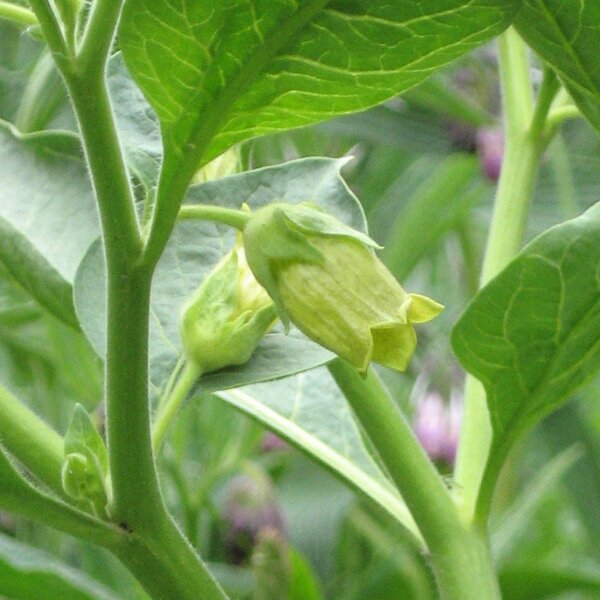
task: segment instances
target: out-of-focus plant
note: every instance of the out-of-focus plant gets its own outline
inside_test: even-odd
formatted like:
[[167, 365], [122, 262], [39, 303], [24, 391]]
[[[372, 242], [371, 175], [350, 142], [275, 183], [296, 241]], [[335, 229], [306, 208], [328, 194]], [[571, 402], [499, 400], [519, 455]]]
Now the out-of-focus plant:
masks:
[[[551, 487], [563, 476], [593, 504], [599, 489], [593, 461], [598, 432], [570, 413], [564, 439], [548, 434], [556, 458], [523, 452], [523, 435], [595, 377], [600, 369], [600, 209], [597, 204], [578, 217], [577, 148], [597, 160], [598, 144], [586, 122], [599, 130], [598, 4], [543, 1], [308, 2], [99, 0], [0, 2], [0, 208], [0, 507], [4, 534], [0, 539], [0, 596], [102, 598], [221, 599], [229, 597], [317, 600], [339, 590], [342, 598], [433, 597], [455, 600], [550, 596], [573, 590], [599, 595], [598, 565], [592, 559], [577, 571], [541, 551], [511, 562], [510, 543], [539, 518], [549, 544], [577, 555], [564, 534], [572, 521], [593, 537], [592, 514]], [[258, 423], [327, 468], [359, 494], [362, 503], [302, 462], [290, 448], [275, 459]], [[557, 226], [531, 222], [536, 236], [524, 247], [532, 197], [543, 196]], [[410, 386], [435, 363], [430, 389], [408, 419]], [[467, 374], [464, 394], [458, 394], [447, 338]], [[333, 580], [334, 537], [345, 580], [320, 587], [316, 577]], [[345, 172], [362, 205], [339, 174], [349, 159], [313, 157], [324, 152], [357, 155]], [[576, 442], [586, 447], [587, 476], [577, 478], [570, 469], [581, 454]], [[89, 577], [52, 559], [48, 551], [79, 562]], [[307, 560], [314, 546], [302, 538], [312, 531], [326, 551]], [[441, 397], [463, 397], [460, 435], [455, 401], [445, 405]], [[70, 535], [70, 542], [31, 525], [32, 521]], [[543, 185], [551, 173], [554, 186], [535, 189], [543, 155]], [[597, 170], [592, 172], [589, 197], [597, 198]], [[345, 517], [348, 536], [333, 533]], [[489, 80], [498, 61], [499, 83]], [[494, 194], [491, 213], [482, 203]]]

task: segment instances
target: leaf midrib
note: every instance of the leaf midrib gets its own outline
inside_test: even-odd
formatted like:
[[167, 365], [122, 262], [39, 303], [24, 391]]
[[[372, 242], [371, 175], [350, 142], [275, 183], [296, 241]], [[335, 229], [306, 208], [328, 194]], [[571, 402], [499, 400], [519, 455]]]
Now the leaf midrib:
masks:
[[[314, 0], [301, 8], [293, 16], [288, 18], [282, 27], [273, 29], [257, 51], [251, 54], [250, 59], [245, 62], [234, 78], [227, 83], [221, 91], [205, 107], [205, 111], [199, 115], [205, 114], [209, 116], [203, 121], [199, 122], [200, 117], [196, 119], [196, 125], [187, 139], [187, 145], [198, 149], [197, 151], [187, 154], [184, 159], [186, 163], [193, 163], [201, 166], [202, 157], [206, 152], [210, 143], [230, 114], [231, 109], [236, 100], [256, 81], [262, 76], [267, 65], [276, 57], [283, 46], [290, 43], [313, 18], [329, 4], [332, 0]], [[196, 107], [201, 90], [198, 90], [186, 104], [182, 112], [185, 114], [187, 107]], [[180, 121], [180, 116], [168, 129], [176, 128]]]

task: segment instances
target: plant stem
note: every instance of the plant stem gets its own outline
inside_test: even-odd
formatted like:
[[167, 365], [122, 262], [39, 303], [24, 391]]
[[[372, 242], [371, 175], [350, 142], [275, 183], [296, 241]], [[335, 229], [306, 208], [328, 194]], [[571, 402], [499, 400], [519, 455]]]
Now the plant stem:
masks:
[[[543, 133], [549, 107], [558, 89], [555, 77], [550, 71], [546, 71], [535, 113], [534, 109], [526, 46], [512, 28], [499, 37], [500, 76], [503, 94], [505, 146], [501, 173], [496, 194], [494, 209], [479, 285], [484, 285], [499, 273], [519, 251], [522, 245], [533, 188], [541, 155], [546, 142]], [[468, 523], [472, 521], [481, 482], [486, 465], [492, 438], [492, 429], [483, 386], [472, 375], [467, 375], [464, 399], [464, 414], [455, 472], [456, 498], [462, 518]]]
[[179, 378], [175, 386], [159, 409], [155, 419], [152, 438], [155, 453], [158, 454], [162, 445], [166, 433], [172, 421], [180, 409], [193, 386], [201, 375], [201, 370], [194, 362], [187, 361]]
[[0, 1], [0, 17], [22, 25], [29, 26], [37, 25], [38, 21], [34, 13], [31, 11], [21, 6], [10, 3], [11, 2]]
[[60, 496], [64, 496], [64, 491], [62, 485], [61, 472], [63, 460], [63, 439], [34, 413], [2, 386], [0, 386], [0, 440], [2, 444], [24, 467], [52, 490]]
[[179, 220], [196, 219], [207, 220], [225, 224], [243, 231], [250, 215], [247, 212], [240, 210], [208, 205], [185, 205], [180, 208], [178, 216]]
[[68, 71], [72, 65], [72, 56], [64, 37], [57, 16], [48, 0], [29, 0], [29, 3], [42, 29], [46, 42], [54, 57], [57, 66], [64, 72]]
[[103, 233], [104, 248], [109, 271], [114, 267], [121, 269], [134, 263], [141, 249], [141, 241], [134, 209], [133, 196], [111, 109], [103, 71], [97, 73], [93, 70], [81, 77], [67, 76], [67, 83], [72, 99], [80, 130], [99, 210]]
[[500, 596], [485, 537], [463, 525], [449, 493], [440, 476], [415, 437], [409, 425], [392, 400], [371, 368], [366, 378], [361, 377], [357, 370], [346, 362], [338, 358], [329, 364], [330, 372], [345, 395], [359, 421], [365, 430], [408, 506], [427, 544], [441, 597], [446, 600], [498, 600]]
[[32, 485], [16, 469], [2, 448], [0, 448], [0, 475], [2, 479], [2, 486], [0, 490], [0, 507], [16, 514], [45, 524], [89, 541], [93, 541], [106, 546], [113, 545], [119, 540], [121, 533], [115, 526], [96, 519], [57, 499], [48, 495]]
[[125, 0], [94, 0], [92, 7], [82, 38], [77, 58], [77, 62], [80, 72], [84, 73], [90, 69], [98, 69], [103, 72], [109, 55], [115, 33], [116, 26]]

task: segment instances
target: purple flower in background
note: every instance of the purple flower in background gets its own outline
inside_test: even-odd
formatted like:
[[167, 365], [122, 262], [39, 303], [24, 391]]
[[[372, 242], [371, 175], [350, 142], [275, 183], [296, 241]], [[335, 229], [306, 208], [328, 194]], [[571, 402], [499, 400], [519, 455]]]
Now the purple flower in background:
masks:
[[260, 450], [265, 453], [276, 451], [280, 451], [289, 449], [290, 445], [283, 439], [278, 436], [274, 433], [270, 431], [266, 431], [261, 441]]
[[428, 454], [434, 461], [441, 461], [450, 465], [454, 463], [458, 443], [462, 413], [461, 403], [457, 397], [453, 397], [449, 403], [445, 402], [438, 392], [429, 392], [420, 399], [416, 409], [413, 425], [414, 430], [417, 437]]
[[476, 145], [481, 165], [486, 176], [492, 181], [496, 182], [500, 175], [504, 150], [504, 135], [502, 129], [498, 128], [481, 128], [477, 131], [476, 138]]
[[284, 528], [283, 517], [276, 501], [273, 487], [267, 475], [258, 471], [255, 475], [240, 475], [231, 480], [226, 487], [224, 507], [225, 535], [225, 546], [227, 555], [230, 561], [235, 564], [240, 564], [246, 561], [250, 555], [260, 533], [265, 529], [276, 530], [283, 534]]

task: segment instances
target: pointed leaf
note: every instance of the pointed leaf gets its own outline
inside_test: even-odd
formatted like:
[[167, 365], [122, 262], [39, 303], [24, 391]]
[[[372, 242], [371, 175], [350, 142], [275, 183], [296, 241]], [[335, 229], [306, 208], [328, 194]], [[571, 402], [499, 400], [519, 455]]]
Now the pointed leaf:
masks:
[[550, 229], [531, 242], [504, 271], [487, 285], [474, 299], [456, 325], [452, 337], [453, 348], [464, 367], [484, 383], [493, 429], [493, 442], [487, 470], [496, 473], [514, 440], [524, 431], [561, 404], [600, 370], [600, 222], [600, 205], [596, 205], [581, 216]]

